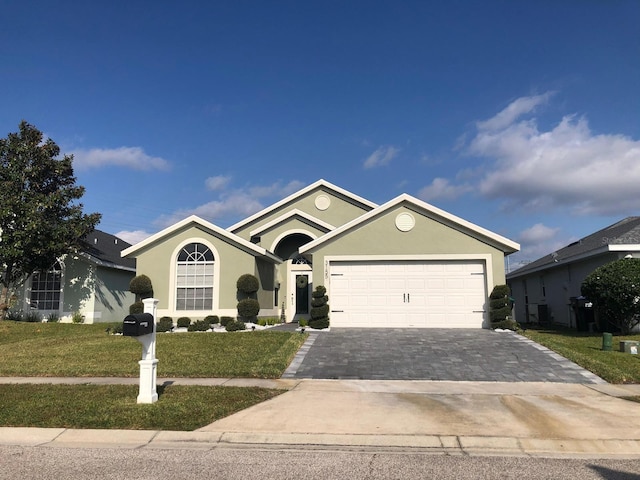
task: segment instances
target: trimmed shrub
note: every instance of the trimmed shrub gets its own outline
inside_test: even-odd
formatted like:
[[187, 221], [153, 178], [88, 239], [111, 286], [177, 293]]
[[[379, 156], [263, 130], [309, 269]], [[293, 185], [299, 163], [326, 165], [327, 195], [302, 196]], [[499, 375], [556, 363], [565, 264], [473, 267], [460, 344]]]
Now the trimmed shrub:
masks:
[[177, 321], [177, 327], [180, 328], [188, 328], [191, 323], [191, 319], [188, 317], [179, 317]]
[[139, 314], [144, 313], [144, 303], [141, 301], [132, 304], [129, 308], [129, 313], [132, 314]]
[[323, 329], [329, 327], [329, 321], [328, 312], [329, 314], [328, 296], [326, 296], [326, 288], [319, 284], [312, 293], [312, 307], [310, 313], [311, 319], [308, 323], [309, 327], [316, 329]]
[[47, 317], [47, 322], [50, 323], [55, 323], [59, 322], [59, 315], [56, 313], [51, 312]]
[[205, 331], [209, 330], [210, 326], [210, 324], [209, 323], [204, 321], [205, 320], [196, 320], [195, 322], [191, 324], [187, 327], [188, 331]]
[[237, 305], [238, 315], [244, 318], [252, 318], [257, 316], [259, 312], [260, 308], [259, 302], [254, 299], [248, 298], [239, 301]]
[[156, 332], [167, 332], [172, 331], [174, 327], [172, 318], [167, 316], [162, 316], [159, 320], [156, 326]]
[[22, 321], [32, 323], [37, 323], [42, 322], [42, 317], [40, 313], [32, 310], [32, 311], [27, 312], [24, 316]]
[[267, 324], [267, 320], [264, 318], [259, 318], [257, 323], [258, 323], [259, 326], [265, 327]]
[[229, 316], [222, 316], [220, 319], [220, 323], [222, 327], [226, 327], [230, 322], [234, 321], [234, 318]]
[[245, 294], [250, 295], [258, 291], [259, 287], [259, 282], [257, 278], [253, 275], [249, 274], [243, 274], [238, 278], [237, 283], [237, 290]]
[[84, 316], [78, 311], [74, 311], [72, 315], [72, 322], [77, 324], [85, 322], [84, 321]]
[[246, 329], [246, 326], [244, 322], [236, 320], [231, 320], [233, 321], [228, 322], [226, 326], [225, 327], [226, 331], [230, 332], [244, 330]]
[[123, 324], [121, 323], [117, 323], [119, 324], [114, 325], [111, 329], [112, 334], [122, 334], [123, 332]]
[[503, 320], [501, 321], [492, 323], [491, 327], [494, 329], [506, 329], [515, 331], [519, 330], [519, 325], [516, 321], [512, 320]]
[[129, 291], [135, 294], [138, 300], [152, 297], [153, 291], [152, 282], [148, 276], [143, 274], [135, 277], [130, 281]]
[[298, 323], [300, 327], [306, 327], [308, 325], [308, 321], [306, 319], [302, 318], [301, 318]]
[[218, 324], [220, 323], [220, 318], [216, 315], [209, 315], [204, 318], [205, 323], [206, 322], [208, 322], [209, 325]]
[[504, 322], [511, 314], [511, 308], [509, 296], [510, 296], [510, 288], [506, 285], [496, 285], [489, 296], [489, 315], [492, 328], [504, 328], [494, 326], [495, 323], [500, 322]]

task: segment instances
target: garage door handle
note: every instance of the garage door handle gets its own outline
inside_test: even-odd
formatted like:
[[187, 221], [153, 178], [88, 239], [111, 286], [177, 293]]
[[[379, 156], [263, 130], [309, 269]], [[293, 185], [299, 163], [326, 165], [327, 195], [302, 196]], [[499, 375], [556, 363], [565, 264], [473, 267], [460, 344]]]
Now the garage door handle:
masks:
[[410, 303], [410, 294], [406, 293], [408, 294], [403, 294], [403, 303]]
[[484, 310], [477, 310], [473, 311], [473, 313], [486, 313], [486, 311]]
[[344, 313], [344, 310], [331, 310], [332, 313]]

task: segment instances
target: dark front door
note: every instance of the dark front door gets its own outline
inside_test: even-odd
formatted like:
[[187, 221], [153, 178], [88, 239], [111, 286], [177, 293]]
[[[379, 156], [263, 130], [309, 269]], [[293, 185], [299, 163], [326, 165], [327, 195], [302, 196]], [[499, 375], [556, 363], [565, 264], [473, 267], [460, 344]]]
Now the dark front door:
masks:
[[309, 276], [306, 274], [296, 274], [296, 310], [295, 314], [309, 314]]

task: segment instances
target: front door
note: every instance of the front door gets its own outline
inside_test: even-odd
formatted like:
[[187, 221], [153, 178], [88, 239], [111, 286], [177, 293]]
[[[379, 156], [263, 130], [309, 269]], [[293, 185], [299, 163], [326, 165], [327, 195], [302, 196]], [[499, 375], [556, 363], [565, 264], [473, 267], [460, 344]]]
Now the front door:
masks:
[[312, 272], [308, 270], [306, 271], [291, 271], [289, 278], [289, 304], [287, 310], [287, 321], [298, 321], [302, 318], [309, 320], [311, 298], [312, 278]]

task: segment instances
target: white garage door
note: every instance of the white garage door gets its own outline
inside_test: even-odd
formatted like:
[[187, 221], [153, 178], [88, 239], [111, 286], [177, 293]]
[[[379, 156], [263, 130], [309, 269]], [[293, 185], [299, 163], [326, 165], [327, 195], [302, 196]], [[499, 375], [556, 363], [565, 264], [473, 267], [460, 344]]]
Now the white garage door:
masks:
[[482, 328], [486, 298], [485, 261], [453, 261], [397, 261], [363, 262], [330, 262], [331, 289], [329, 302], [331, 310], [330, 317], [331, 325], [337, 327], [400, 327], [423, 328]]

